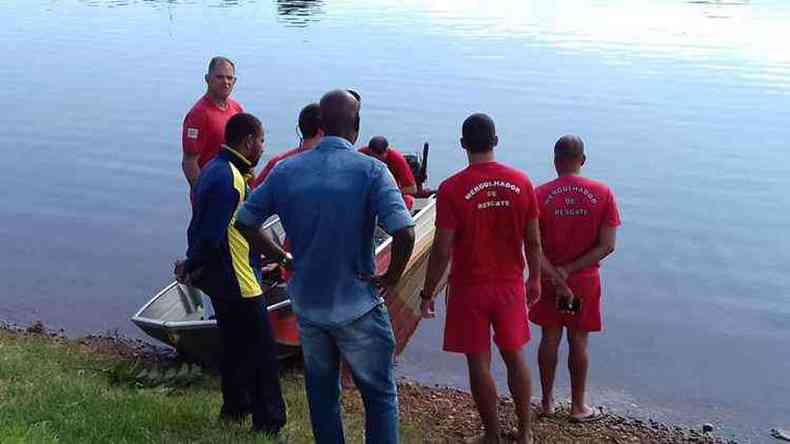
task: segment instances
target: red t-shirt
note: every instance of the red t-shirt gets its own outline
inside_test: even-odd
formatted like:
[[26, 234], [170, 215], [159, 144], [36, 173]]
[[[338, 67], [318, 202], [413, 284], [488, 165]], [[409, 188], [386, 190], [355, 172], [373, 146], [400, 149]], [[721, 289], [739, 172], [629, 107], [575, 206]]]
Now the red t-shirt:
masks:
[[183, 123], [182, 136], [183, 151], [188, 154], [198, 154], [198, 165], [202, 169], [205, 164], [215, 157], [224, 141], [224, 134], [226, 122], [234, 115], [243, 112], [242, 106], [232, 98], [227, 99], [225, 111], [221, 109], [205, 94], [191, 109], [186, 116]]
[[[605, 184], [575, 175], [560, 177], [537, 188], [536, 192], [540, 213], [540, 225], [544, 255], [554, 265], [564, 265], [580, 257], [597, 244], [601, 225], [615, 227], [621, 224], [618, 210], [614, 195]], [[596, 264], [579, 272], [597, 269], [600, 265]]]
[[250, 184], [251, 188], [255, 188], [265, 181], [266, 178], [271, 171], [279, 162], [295, 155], [299, 154], [308, 150], [308, 148], [298, 147], [292, 149], [278, 155], [269, 160], [262, 171], [260, 173]]
[[523, 284], [525, 264], [523, 249], [528, 220], [538, 218], [538, 210], [533, 187], [526, 174], [520, 171], [495, 162], [486, 162], [472, 165], [444, 181], [438, 189], [436, 228], [455, 231], [449, 285], [458, 286], [485, 284], [492, 285]]
[[[414, 176], [408, 163], [403, 155], [392, 147], [389, 147], [384, 162], [394, 177], [397, 184], [400, 189], [415, 185], [416, 183]], [[371, 155], [370, 149], [366, 146], [358, 150], [359, 152], [367, 155]]]

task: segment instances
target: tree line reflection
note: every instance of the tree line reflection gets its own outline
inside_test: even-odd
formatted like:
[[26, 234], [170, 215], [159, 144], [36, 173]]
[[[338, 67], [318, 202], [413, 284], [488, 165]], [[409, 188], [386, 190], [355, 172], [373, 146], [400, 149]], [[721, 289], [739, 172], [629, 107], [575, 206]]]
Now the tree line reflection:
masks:
[[[297, 27], [307, 27], [310, 23], [318, 21], [323, 14], [324, 0], [274, 0], [278, 19], [288, 26]], [[259, 0], [219, 0], [204, 2], [197, 0], [80, 0], [80, 3], [88, 6], [113, 8], [139, 4], [144, 4], [156, 7], [168, 7], [182, 5], [203, 5], [208, 7], [229, 8], [259, 3]]]

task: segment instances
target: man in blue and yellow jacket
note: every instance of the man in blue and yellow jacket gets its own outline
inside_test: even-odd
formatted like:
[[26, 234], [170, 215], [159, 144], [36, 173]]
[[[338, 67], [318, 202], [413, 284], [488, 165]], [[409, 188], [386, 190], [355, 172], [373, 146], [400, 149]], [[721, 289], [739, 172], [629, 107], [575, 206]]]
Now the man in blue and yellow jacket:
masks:
[[260, 284], [259, 252], [234, 228], [237, 209], [244, 203], [249, 191], [246, 178], [250, 176], [263, 151], [263, 128], [260, 121], [250, 114], [240, 113], [230, 118], [225, 127], [225, 144], [216, 157], [202, 171], [193, 189], [193, 215], [188, 230], [187, 259], [176, 266], [176, 275], [179, 281], [200, 288], [210, 297], [215, 311], [224, 353], [220, 365], [223, 404], [220, 415], [224, 420], [240, 421], [251, 411], [254, 430], [277, 436], [287, 420], [279, 380], [279, 371], [274, 341]]

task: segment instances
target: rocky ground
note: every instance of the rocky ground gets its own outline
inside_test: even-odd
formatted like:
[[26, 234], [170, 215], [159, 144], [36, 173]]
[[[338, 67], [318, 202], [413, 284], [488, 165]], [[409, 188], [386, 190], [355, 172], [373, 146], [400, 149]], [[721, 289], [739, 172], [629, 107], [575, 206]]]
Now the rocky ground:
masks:
[[[535, 443], [722, 443], [727, 442], [715, 436], [715, 431], [694, 430], [653, 421], [610, 414], [592, 423], [576, 424], [569, 421], [568, 405], [561, 405], [554, 416], [536, 418], [534, 422]], [[441, 387], [428, 387], [404, 381], [399, 384], [399, 398], [402, 421], [417, 425], [426, 432], [425, 443], [459, 443], [482, 432], [482, 428], [470, 394], [456, 389]], [[76, 340], [85, 351], [137, 361], [152, 366], [169, 365], [179, 358], [169, 349], [117, 335], [91, 335]], [[42, 323], [37, 323], [25, 329], [0, 323], [0, 328], [19, 334], [34, 334], [51, 336], [55, 340], [67, 340], [58, 332], [50, 332]], [[504, 431], [514, 431], [516, 427], [513, 400], [501, 399], [500, 404], [500, 416]], [[346, 409], [362, 411], [361, 399], [354, 389], [347, 389], [343, 402]], [[298, 363], [291, 363], [286, 371], [299, 372]]]
[[[720, 443], [725, 442], [711, 433], [663, 424], [653, 421], [608, 414], [598, 421], [585, 424], [576, 424], [569, 421], [568, 406], [564, 404], [553, 416], [537, 418], [534, 423], [534, 437], [536, 443]], [[400, 383], [399, 390], [402, 417], [417, 423], [422, 422], [431, 433], [426, 438], [426, 442], [461, 442], [482, 432], [481, 425], [470, 394], [450, 388], [431, 388], [411, 383]], [[515, 431], [516, 424], [513, 401], [503, 398], [500, 402], [500, 422], [504, 425], [503, 430]]]

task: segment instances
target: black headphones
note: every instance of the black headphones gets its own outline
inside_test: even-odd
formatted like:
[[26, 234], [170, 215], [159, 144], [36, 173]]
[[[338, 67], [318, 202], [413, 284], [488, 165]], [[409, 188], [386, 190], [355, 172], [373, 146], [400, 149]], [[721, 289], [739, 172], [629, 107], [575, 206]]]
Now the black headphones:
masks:
[[[361, 108], [361, 95], [356, 91], [352, 89], [347, 89], [347, 92], [351, 94], [359, 103]], [[355, 118], [355, 122], [354, 127], [357, 132], [359, 132], [360, 126], [360, 117], [359, 112], [358, 112]]]

